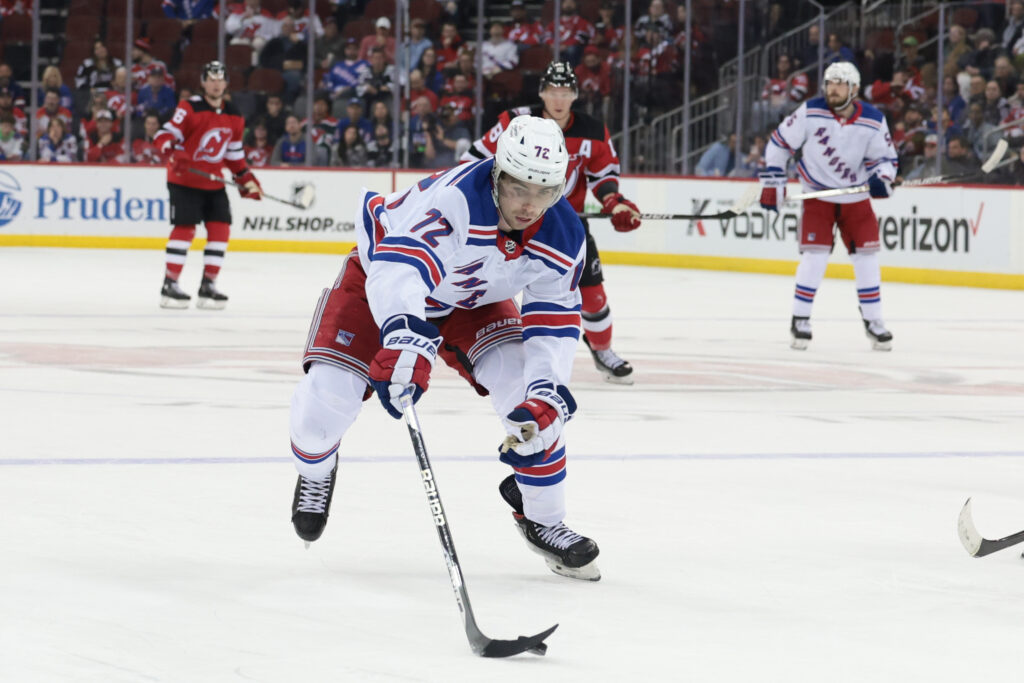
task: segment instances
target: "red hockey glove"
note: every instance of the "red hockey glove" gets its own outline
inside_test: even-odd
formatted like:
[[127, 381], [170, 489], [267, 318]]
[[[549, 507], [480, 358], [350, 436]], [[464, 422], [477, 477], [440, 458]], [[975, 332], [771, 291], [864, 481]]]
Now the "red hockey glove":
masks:
[[171, 170], [176, 174], [187, 174], [191, 161], [189, 155], [184, 149], [175, 149], [171, 151], [170, 160]]
[[611, 221], [615, 230], [621, 232], [627, 232], [637, 229], [641, 224], [639, 208], [632, 202], [624, 198], [621, 193], [609, 193], [602, 198], [602, 212], [611, 215]]
[[527, 391], [526, 400], [518, 405], [503, 420], [508, 436], [499, 448], [499, 459], [509, 465], [520, 468], [538, 466], [548, 457], [546, 451], [558, 443], [565, 423], [570, 420], [576, 409], [576, 402], [566, 386], [543, 383]]
[[381, 329], [381, 348], [373, 358], [369, 372], [371, 382], [387, 412], [398, 420], [402, 417], [402, 409], [399, 397], [408, 388], [413, 388], [414, 404], [428, 388], [430, 374], [441, 338], [437, 329], [434, 325], [412, 315], [403, 314], [390, 317]]
[[262, 188], [250, 169], [235, 177], [235, 182], [239, 185], [238, 190], [242, 198], [253, 199], [259, 201], [262, 199]]
[[778, 167], [767, 167], [758, 173], [762, 189], [760, 200], [760, 204], [763, 209], [777, 212], [779, 204], [785, 200], [786, 192], [786, 175], [783, 169]]

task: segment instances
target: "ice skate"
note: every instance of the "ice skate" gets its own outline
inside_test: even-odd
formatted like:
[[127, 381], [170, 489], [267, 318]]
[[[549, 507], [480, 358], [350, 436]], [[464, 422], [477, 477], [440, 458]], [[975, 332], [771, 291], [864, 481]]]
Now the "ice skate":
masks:
[[214, 281], [204, 276], [197, 297], [197, 308], [212, 310], [220, 310], [225, 308], [228, 300], [228, 297], [215, 288]]
[[327, 521], [336, 479], [337, 464], [327, 479], [321, 480], [308, 479], [300, 475], [297, 481], [292, 507], [292, 522], [298, 536], [304, 540], [308, 549], [310, 543], [319, 539], [325, 528]]
[[606, 381], [613, 383], [627, 385], [633, 384], [632, 374], [633, 370], [632, 366], [610, 349], [602, 350], [594, 350], [591, 346], [589, 341], [584, 334], [584, 341], [593, 358], [596, 367], [604, 376]]
[[551, 526], [544, 526], [525, 518], [521, 494], [513, 474], [499, 484], [499, 490], [503, 498], [514, 510], [513, 515], [517, 528], [528, 544], [531, 550], [544, 558], [548, 566], [554, 573], [571, 578], [592, 581], [600, 581], [601, 575], [596, 563], [599, 549], [594, 541], [573, 531], [562, 522]]
[[183, 309], [188, 308], [191, 297], [182, 290], [177, 281], [165, 276], [165, 279], [162, 286], [160, 305], [163, 308], [176, 309]]
[[811, 327], [809, 317], [793, 316], [791, 322], [791, 348], [798, 350], [806, 350], [812, 338]]
[[866, 335], [871, 341], [873, 350], [888, 351], [892, 351], [892, 335], [885, 327], [884, 323], [880, 320], [871, 320], [863, 319]]

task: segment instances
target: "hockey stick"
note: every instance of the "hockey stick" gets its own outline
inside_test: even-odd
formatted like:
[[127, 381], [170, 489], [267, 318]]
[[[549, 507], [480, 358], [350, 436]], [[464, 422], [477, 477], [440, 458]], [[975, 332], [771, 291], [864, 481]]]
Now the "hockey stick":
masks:
[[[907, 187], [943, 184], [972, 177], [981, 174], [988, 174], [998, 166], [1008, 148], [1008, 142], [1004, 139], [999, 139], [991, 155], [982, 165], [979, 171], [950, 175], [941, 175], [904, 181], [897, 187]], [[867, 192], [870, 187], [866, 184], [852, 186], [854, 187], [820, 190], [792, 195], [785, 198], [792, 201], [832, 197]]]
[[971, 501], [969, 497], [961, 510], [958, 520], [958, 532], [960, 540], [969, 554], [974, 557], [982, 557], [1017, 544], [1024, 542], [1024, 530], [997, 540], [984, 539], [977, 531], [973, 521], [971, 507]]
[[507, 657], [526, 652], [544, 656], [547, 646], [543, 641], [557, 628], [558, 624], [534, 636], [521, 636], [514, 640], [497, 640], [489, 638], [482, 633], [476, 624], [449, 526], [429, 460], [413, 403], [411, 390], [407, 390], [399, 397], [404, 417], [418, 462], [431, 513], [438, 533], [455, 596], [463, 621], [466, 634], [474, 654], [491, 658]]
[[[309, 209], [315, 201], [315, 187], [309, 183], [300, 183], [293, 186], [293, 200], [282, 199], [262, 192], [263, 197], [303, 210]], [[195, 168], [189, 168], [188, 171], [197, 175], [235, 187], [239, 189], [244, 189], [242, 186], [232, 180], [227, 179], [221, 176], [203, 171]]]
[[[726, 210], [715, 214], [679, 214], [645, 213], [638, 214], [641, 220], [686, 220], [709, 219], [728, 219], [744, 213], [754, 202], [760, 194], [760, 188], [757, 184], [747, 189], [736, 202]], [[587, 219], [596, 218], [610, 218], [610, 214], [602, 213], [579, 213], [578, 217]]]

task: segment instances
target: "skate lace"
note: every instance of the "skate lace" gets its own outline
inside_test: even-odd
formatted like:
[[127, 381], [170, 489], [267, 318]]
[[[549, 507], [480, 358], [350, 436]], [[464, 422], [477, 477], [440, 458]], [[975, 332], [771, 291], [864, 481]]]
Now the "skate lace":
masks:
[[800, 332], [811, 333], [811, 326], [810, 321], [805, 319], [803, 320], [797, 319], [794, 324], [795, 329]]
[[603, 364], [610, 368], [614, 369], [624, 364], [626, 361], [620, 357], [611, 349], [606, 349], [604, 350], [595, 350], [594, 352], [602, 364]]
[[556, 525], [545, 527], [538, 525], [540, 538], [549, 545], [564, 550], [584, 538], [567, 527], [564, 523], [561, 522]]
[[323, 513], [325, 509], [331, 483], [330, 478], [321, 481], [313, 480], [301, 476], [301, 484], [297, 509], [298, 511], [315, 513]]

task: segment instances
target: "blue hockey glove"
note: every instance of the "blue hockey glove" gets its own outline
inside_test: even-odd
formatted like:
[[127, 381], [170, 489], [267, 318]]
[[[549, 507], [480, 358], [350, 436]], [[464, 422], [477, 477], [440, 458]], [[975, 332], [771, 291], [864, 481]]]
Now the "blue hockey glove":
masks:
[[405, 388], [414, 387], [413, 398], [414, 404], [428, 388], [430, 375], [441, 339], [438, 330], [433, 324], [409, 314], [391, 316], [381, 328], [381, 348], [373, 358], [369, 371], [371, 382], [386, 411], [398, 420], [402, 417], [402, 407], [399, 399]]
[[542, 464], [547, 457], [546, 451], [559, 441], [565, 423], [569, 421], [576, 410], [577, 404], [566, 386], [545, 383], [534, 387], [527, 392], [526, 399], [508, 414], [503, 420], [508, 436], [499, 448], [499, 459], [503, 462], [517, 468], [532, 467]]
[[764, 210], [778, 211], [778, 205], [782, 203], [785, 199], [786, 193], [786, 183], [787, 179], [784, 169], [777, 167], [767, 167], [759, 172], [759, 178], [762, 190], [760, 198], [760, 205]]
[[892, 180], [874, 174], [868, 178], [869, 193], [872, 198], [886, 198], [892, 195], [894, 188]]

